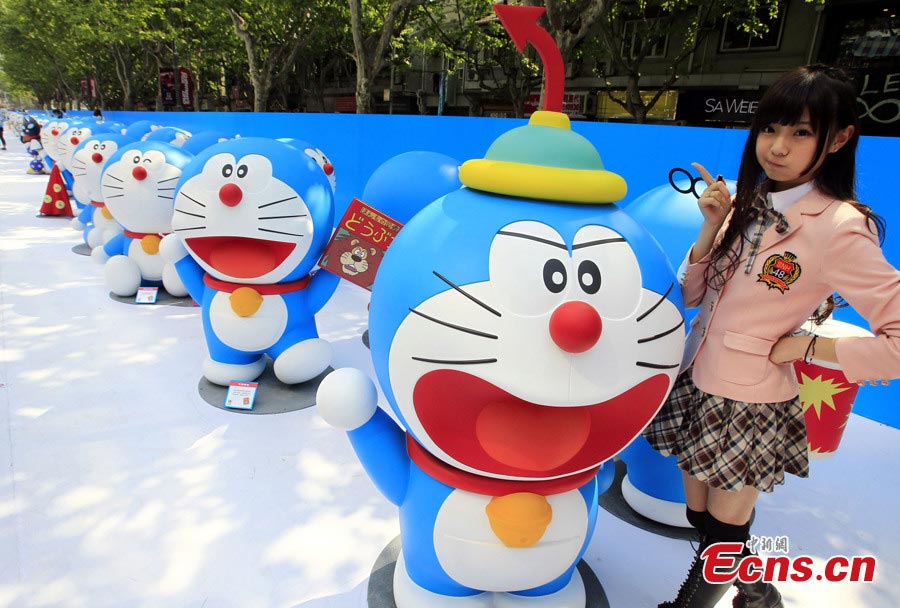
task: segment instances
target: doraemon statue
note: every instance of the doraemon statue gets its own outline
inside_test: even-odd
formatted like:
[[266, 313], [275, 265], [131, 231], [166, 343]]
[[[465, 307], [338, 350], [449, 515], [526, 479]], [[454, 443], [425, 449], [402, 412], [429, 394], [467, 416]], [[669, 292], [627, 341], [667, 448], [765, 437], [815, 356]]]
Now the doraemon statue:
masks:
[[101, 177], [101, 194], [112, 215], [125, 230], [101, 247], [93, 249], [91, 257], [103, 264], [106, 283], [113, 294], [120, 296], [134, 295], [140, 285], [162, 285], [169, 294], [177, 297], [186, 296], [187, 292], [174, 268], [159, 255], [159, 245], [163, 236], [171, 232], [175, 185], [192, 156], [173, 146], [160, 142], [132, 142], [122, 146], [108, 160]]
[[105, 244], [123, 230], [104, 203], [101, 188], [102, 172], [109, 160], [119, 147], [131, 141], [124, 136], [111, 131], [89, 137], [76, 146], [68, 163], [74, 176], [73, 193], [76, 199], [84, 203], [85, 207], [73, 221], [73, 228], [82, 231], [85, 243], [92, 249]]
[[399, 506], [402, 548], [394, 576], [394, 597], [398, 608], [448, 606], [585, 608], [585, 591], [577, 565], [591, 537], [597, 517], [600, 467], [633, 440], [658, 411], [678, 371], [685, 336], [681, 295], [670, 264], [650, 234], [613, 203], [625, 196], [625, 180], [606, 169], [591, 142], [571, 130], [567, 115], [553, 111], [537, 111], [526, 125], [505, 133], [494, 142], [484, 158], [463, 163], [458, 177], [465, 186], [432, 202], [407, 223], [386, 252], [373, 286], [369, 316], [371, 353], [379, 384], [398, 423], [376, 405], [377, 391], [368, 376], [350, 367], [326, 376], [317, 393], [318, 409], [327, 422], [344, 429], [366, 470], [385, 497]]
[[330, 236], [334, 212], [334, 196], [326, 175], [314, 160], [292, 145], [266, 138], [240, 138], [214, 144], [197, 155], [178, 182], [172, 234], [162, 241], [162, 254], [174, 264], [192, 297], [201, 305], [208, 355], [202, 367], [204, 377], [212, 383], [227, 385], [231, 380], [255, 380], [265, 369], [268, 354], [274, 361], [274, 375], [287, 385], [303, 382], [318, 376], [331, 364], [331, 344], [319, 338], [314, 317], [334, 292], [339, 279], [328, 271], [311, 274]]
[[170, 144], [176, 147], [182, 147], [191, 137], [191, 133], [183, 129], [172, 127], [162, 127], [147, 134], [143, 139], [145, 141], [162, 141]]

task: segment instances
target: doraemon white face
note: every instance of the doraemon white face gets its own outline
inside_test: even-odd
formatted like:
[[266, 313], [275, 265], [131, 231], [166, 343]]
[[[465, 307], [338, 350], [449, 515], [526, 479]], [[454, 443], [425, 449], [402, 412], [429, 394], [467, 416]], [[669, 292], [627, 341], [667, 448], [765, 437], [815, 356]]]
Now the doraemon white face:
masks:
[[314, 226], [307, 205], [297, 191], [273, 175], [273, 165], [264, 155], [250, 154], [237, 158], [228, 152], [213, 155], [205, 164], [201, 171], [181, 184], [175, 203], [173, 230], [178, 232], [198, 263], [213, 277], [234, 282], [259, 284], [279, 282], [293, 271], [308, 252], [312, 242]]
[[92, 201], [102, 202], [101, 181], [102, 173], [105, 163], [118, 150], [118, 143], [113, 140], [95, 139], [76, 151], [72, 156], [69, 167], [75, 179], [73, 187], [73, 192], [77, 199], [86, 204]]
[[684, 339], [682, 312], [665, 296], [643, 288], [639, 262], [630, 244], [612, 228], [595, 224], [579, 228], [570, 244], [549, 224], [530, 220], [512, 222], [500, 229], [489, 248], [489, 280], [463, 285], [434, 272], [448, 287], [410, 310], [392, 338], [388, 363], [391, 388], [398, 408], [414, 436], [428, 452], [458, 468], [493, 477], [519, 479], [549, 479], [589, 470], [615, 454], [637, 435], [662, 402], [678, 370]]
[[125, 151], [119, 160], [108, 165], [103, 172], [101, 180], [101, 193], [104, 201], [117, 221], [127, 230], [142, 233], [163, 234], [171, 232], [172, 214], [172, 202], [175, 185], [181, 174], [181, 169], [167, 162], [163, 152], [156, 150], [148, 150], [130, 149]]
[[72, 156], [76, 147], [85, 139], [92, 135], [92, 131], [90, 127], [86, 126], [75, 126], [66, 130], [57, 138], [56, 142], [58, 153], [58, 160], [61, 169], [72, 171], [71, 162]]
[[63, 120], [52, 120], [42, 127], [40, 139], [41, 144], [47, 155], [56, 163], [59, 158], [59, 151], [57, 147], [57, 141], [64, 131], [70, 129], [70, 122]]
[[333, 193], [336, 188], [336, 178], [333, 164], [331, 162], [322, 150], [315, 148], [305, 148], [304, 152], [318, 164], [327, 177], [332, 189]]

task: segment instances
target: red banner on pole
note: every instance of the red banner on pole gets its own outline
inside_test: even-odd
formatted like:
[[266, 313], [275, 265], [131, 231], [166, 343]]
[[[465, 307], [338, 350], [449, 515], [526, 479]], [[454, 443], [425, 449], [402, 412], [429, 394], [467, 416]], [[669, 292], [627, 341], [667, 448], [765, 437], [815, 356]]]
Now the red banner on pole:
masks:
[[92, 100], [97, 99], [98, 95], [96, 78], [92, 76], [88, 81], [90, 92], [90, 97]]
[[177, 91], [177, 85], [175, 72], [174, 68], [162, 67], [159, 70], [160, 85], [162, 100], [164, 106], [172, 106], [176, 105]]
[[191, 72], [188, 68], [178, 68], [180, 96], [180, 102], [183, 108], [188, 109], [192, 109], [194, 100], [193, 95], [192, 77]]

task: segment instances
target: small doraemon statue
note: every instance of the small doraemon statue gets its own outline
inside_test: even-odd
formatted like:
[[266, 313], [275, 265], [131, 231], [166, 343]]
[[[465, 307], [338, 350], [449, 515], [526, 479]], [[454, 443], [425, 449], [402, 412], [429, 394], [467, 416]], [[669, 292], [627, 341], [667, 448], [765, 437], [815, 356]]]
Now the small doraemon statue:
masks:
[[267, 354], [274, 359], [274, 373], [280, 381], [290, 385], [310, 380], [325, 371], [331, 362], [332, 345], [318, 337], [314, 315], [332, 295], [339, 279], [328, 271], [311, 274], [330, 236], [334, 212], [333, 192], [325, 173], [314, 160], [290, 144], [263, 138], [241, 138], [214, 144], [198, 155], [185, 171], [178, 184], [172, 234], [162, 241], [162, 254], [173, 263], [192, 297], [200, 304], [209, 356], [202, 365], [203, 374], [210, 382], [225, 385], [234, 380], [254, 380], [265, 370]]
[[105, 204], [124, 230], [104, 245], [93, 249], [91, 257], [104, 265], [104, 273], [108, 287], [113, 294], [120, 296], [133, 296], [141, 285], [162, 286], [170, 294], [177, 297], [187, 296], [187, 292], [174, 268], [159, 255], [159, 246], [163, 236], [171, 232], [175, 185], [192, 156], [173, 146], [160, 142], [133, 142], [122, 146], [108, 161], [101, 175], [101, 193]]
[[76, 146], [69, 162], [74, 179], [73, 192], [76, 199], [84, 203], [85, 207], [73, 221], [73, 228], [82, 231], [84, 240], [91, 250], [105, 244], [122, 231], [122, 227], [114, 218], [104, 202], [101, 187], [102, 173], [107, 163], [119, 147], [131, 141], [126, 137], [114, 132], [107, 132], [89, 137]]
[[568, 117], [558, 112], [537, 111], [527, 124], [496, 139], [484, 159], [469, 161], [459, 169], [463, 188], [436, 200], [412, 218], [387, 250], [373, 286], [369, 319], [372, 360], [386, 399], [402, 427], [375, 405], [376, 388], [360, 371], [345, 367], [325, 377], [316, 397], [324, 419], [348, 431], [352, 445], [380, 490], [400, 508], [402, 551], [395, 571], [394, 596], [398, 607], [467, 606], [528, 606], [584, 608], [585, 591], [576, 566], [591, 537], [598, 509], [598, 468], [632, 441], [657, 412], [675, 379], [684, 342], [683, 308], [672, 268], [654, 240], [642, 227], [612, 203], [625, 195], [624, 179], [606, 170], [592, 144], [570, 130]]

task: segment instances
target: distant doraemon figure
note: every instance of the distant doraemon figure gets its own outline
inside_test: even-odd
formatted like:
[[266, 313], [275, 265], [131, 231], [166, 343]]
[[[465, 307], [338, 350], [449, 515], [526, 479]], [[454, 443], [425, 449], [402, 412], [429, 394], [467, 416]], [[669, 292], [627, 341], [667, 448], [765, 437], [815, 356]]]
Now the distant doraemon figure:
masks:
[[147, 134], [143, 139], [145, 141], [161, 141], [180, 148], [192, 137], [191, 133], [183, 129], [172, 127], [161, 127]]
[[194, 133], [181, 145], [182, 149], [194, 155], [198, 155], [210, 146], [227, 140], [233, 138], [224, 132], [208, 130]]
[[159, 253], [160, 240], [172, 230], [173, 202], [176, 183], [192, 156], [175, 147], [161, 142], [134, 142], [122, 146], [107, 162], [101, 176], [101, 193], [106, 206], [125, 230], [104, 245], [93, 250], [92, 258], [103, 264], [106, 282], [112, 293], [121, 296], [134, 295], [140, 285], [162, 285], [169, 294], [180, 297], [188, 294], [174, 268], [166, 263]]
[[105, 204], [101, 189], [102, 172], [109, 160], [119, 147], [130, 141], [125, 136], [110, 132], [89, 137], [76, 146], [69, 162], [74, 179], [73, 192], [75, 198], [85, 203], [85, 207], [73, 222], [73, 227], [83, 232], [84, 241], [91, 249], [103, 245], [122, 232], [122, 226], [118, 224]]
[[52, 169], [59, 156], [59, 152], [57, 146], [57, 140], [71, 125], [71, 121], [60, 119], [56, 119], [46, 123], [41, 130], [40, 135], [42, 161], [48, 169]]
[[685, 337], [681, 295], [670, 264], [649, 233], [613, 203], [625, 195], [624, 179], [606, 170], [591, 142], [572, 132], [565, 113], [538, 110], [527, 124], [496, 139], [483, 159], [468, 161], [459, 170], [462, 187], [429, 204], [406, 224], [386, 252], [373, 286], [369, 316], [371, 355], [380, 386], [394, 417], [377, 407], [377, 391], [368, 376], [350, 367], [326, 376], [317, 393], [318, 409], [327, 422], [345, 430], [373, 483], [399, 508], [402, 548], [394, 574], [393, 590], [397, 608], [472, 607], [584, 608], [586, 593], [577, 566], [592, 536], [609, 461], [641, 432], [663, 403], [678, 370]]
[[291, 145], [264, 138], [242, 138], [219, 143], [206, 148], [187, 168], [178, 184], [172, 234], [162, 242], [162, 254], [174, 264], [192, 297], [202, 306], [203, 325], [209, 354], [201, 369], [209, 382], [226, 385], [233, 380], [253, 380], [265, 370], [267, 354], [274, 359], [274, 373], [280, 381], [291, 385], [309, 380], [321, 374], [331, 362], [331, 345], [318, 337], [314, 315], [330, 299], [339, 279], [328, 271], [311, 274], [330, 236], [334, 211], [333, 192], [319, 164]]
[[336, 177], [333, 165], [331, 161], [321, 149], [315, 147], [306, 141], [292, 138], [282, 138], [277, 140], [279, 141], [288, 144], [302, 151], [316, 162], [325, 174], [331, 186], [333, 192], [336, 190]]

